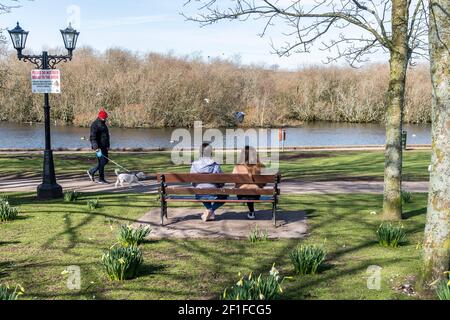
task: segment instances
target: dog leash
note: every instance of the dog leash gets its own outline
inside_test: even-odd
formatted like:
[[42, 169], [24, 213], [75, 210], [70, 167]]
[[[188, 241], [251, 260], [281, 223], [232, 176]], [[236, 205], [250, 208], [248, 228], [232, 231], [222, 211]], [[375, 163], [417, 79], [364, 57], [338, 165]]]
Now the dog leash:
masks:
[[[127, 169], [116, 162], [114, 161], [102, 154], [102, 158], [103, 157], [108, 160], [112, 163], [115, 164], [115, 165], [129, 173], [133, 173], [133, 172]], [[88, 140], [84, 137], [82, 137], [81, 140], [86, 141]]]
[[120, 168], [128, 172], [128, 173], [132, 173], [131, 171], [125, 168], [116, 162], [112, 160], [104, 155], [101, 156], [108, 160], [112, 163], [119, 167]]

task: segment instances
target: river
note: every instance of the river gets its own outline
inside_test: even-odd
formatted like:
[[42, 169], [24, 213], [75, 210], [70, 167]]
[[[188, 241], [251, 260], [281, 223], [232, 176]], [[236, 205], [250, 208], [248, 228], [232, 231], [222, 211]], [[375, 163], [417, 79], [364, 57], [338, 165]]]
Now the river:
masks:
[[[320, 122], [307, 124], [293, 128], [286, 128], [287, 135], [285, 143], [285, 147], [342, 146], [381, 145], [385, 144], [385, 130], [383, 126], [378, 124], [363, 124], [329, 123]], [[175, 129], [129, 129], [111, 128], [112, 148], [169, 148], [175, 145], [172, 139], [181, 140], [171, 136]], [[0, 149], [17, 149], [28, 148], [35, 149], [44, 147], [44, 127], [40, 124], [25, 125], [0, 122]], [[89, 128], [56, 126], [52, 126], [52, 145], [53, 149], [64, 148], [84, 148], [89, 147], [89, 143], [82, 137], [89, 138]], [[431, 144], [431, 125], [405, 125], [404, 130], [408, 131], [408, 144]], [[267, 138], [274, 147], [278, 140], [278, 129], [270, 129], [267, 134]], [[229, 138], [234, 133], [226, 129], [220, 129], [224, 136]], [[237, 142], [237, 147], [243, 147], [244, 141]], [[188, 146], [185, 138], [184, 147]], [[193, 129], [188, 131], [193, 132]]]

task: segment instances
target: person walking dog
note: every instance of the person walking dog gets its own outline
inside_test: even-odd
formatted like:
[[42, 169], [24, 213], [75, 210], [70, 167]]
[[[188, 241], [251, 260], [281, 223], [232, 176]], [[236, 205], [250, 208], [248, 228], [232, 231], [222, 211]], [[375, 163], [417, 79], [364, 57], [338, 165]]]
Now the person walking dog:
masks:
[[95, 174], [99, 171], [99, 184], [110, 184], [105, 178], [105, 167], [109, 161], [108, 156], [108, 152], [110, 148], [110, 136], [108, 127], [106, 123], [108, 118], [108, 114], [105, 110], [99, 111], [98, 117], [92, 124], [90, 130], [90, 140], [92, 147], [96, 152], [98, 163], [95, 167], [87, 171], [87, 173], [92, 182], [95, 182]]

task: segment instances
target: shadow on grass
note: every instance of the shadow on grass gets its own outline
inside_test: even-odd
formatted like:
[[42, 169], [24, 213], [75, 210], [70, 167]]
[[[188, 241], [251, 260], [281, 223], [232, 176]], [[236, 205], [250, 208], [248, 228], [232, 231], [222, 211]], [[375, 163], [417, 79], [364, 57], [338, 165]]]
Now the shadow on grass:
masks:
[[8, 276], [8, 271], [10, 271], [13, 265], [13, 262], [7, 261], [5, 262], [0, 262], [0, 279], [4, 277]]
[[9, 221], [9, 223], [13, 223], [15, 221], [21, 221], [28, 220], [35, 217], [31, 216], [27, 216], [29, 215], [25, 216], [20, 214], [20, 211], [19, 214], [16, 218], [12, 219], [14, 220]]
[[0, 247], [3, 246], [18, 244], [22, 244], [21, 243], [20, 241], [0, 241]]
[[144, 263], [139, 269], [137, 273], [137, 277], [142, 277], [154, 275], [160, 272], [162, 272], [166, 270], [167, 269], [165, 265], [161, 265], [149, 264]]
[[318, 274], [321, 274], [332, 270], [338, 267], [337, 266], [337, 265], [328, 260], [327, 260], [319, 266], [317, 270]]
[[427, 213], [427, 207], [425, 207], [423, 208], [406, 212], [403, 215], [403, 219], [406, 220], [410, 219], [417, 216], [423, 215]]
[[45, 248], [51, 248], [53, 243], [57, 240], [64, 236], [68, 237], [69, 244], [64, 248], [62, 250], [63, 253], [66, 253], [72, 249], [76, 247], [76, 245], [82, 243], [79, 239], [77, 230], [82, 227], [90, 223], [95, 217], [91, 215], [86, 216], [78, 225], [73, 225], [70, 212], [66, 212], [64, 215], [64, 231], [56, 234], [52, 237], [48, 239], [42, 247]]

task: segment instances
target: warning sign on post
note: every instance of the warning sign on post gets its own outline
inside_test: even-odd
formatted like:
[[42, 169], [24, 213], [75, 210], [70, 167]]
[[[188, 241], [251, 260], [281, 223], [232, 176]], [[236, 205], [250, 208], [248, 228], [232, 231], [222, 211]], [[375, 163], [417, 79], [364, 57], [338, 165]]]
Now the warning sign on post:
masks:
[[60, 94], [61, 92], [61, 83], [60, 70], [32, 70], [32, 93], [39, 93]]

